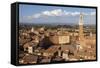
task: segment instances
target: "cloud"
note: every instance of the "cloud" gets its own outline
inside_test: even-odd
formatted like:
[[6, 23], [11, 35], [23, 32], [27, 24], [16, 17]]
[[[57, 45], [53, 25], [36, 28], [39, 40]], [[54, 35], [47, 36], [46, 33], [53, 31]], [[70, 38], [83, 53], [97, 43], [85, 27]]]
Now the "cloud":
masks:
[[45, 11], [43, 12], [42, 13], [42, 14], [47, 16], [51, 16], [51, 13], [49, 11]]
[[89, 14], [93, 15], [96, 15], [96, 12], [92, 12]]
[[39, 13], [37, 13], [26, 17], [29, 19], [37, 18], [45, 16], [61, 16], [63, 13], [64, 12], [60, 9], [54, 9], [56, 10], [47, 11], [43, 11]]
[[[27, 19], [31, 19], [38, 18], [42, 15], [38, 13], [37, 14], [29, 15], [31, 16], [26, 16]], [[25, 17], [25, 16], [24, 15], [24, 17]]]
[[56, 9], [54, 10], [48, 11], [44, 11], [43, 10], [42, 15], [51, 16], [61, 16], [63, 12], [61, 9]]
[[72, 12], [71, 15], [74, 16], [79, 15], [81, 13], [79, 12]]
[[66, 12], [65, 10], [65, 15], [75, 16], [80, 14], [80, 12]]
[[[39, 18], [44, 17], [57, 16], [75, 16], [80, 14], [81, 13], [76, 11], [74, 12], [70, 12], [65, 10], [59, 9], [54, 9], [56, 10], [52, 10], [48, 11], [48, 10], [40, 12], [41, 13], [37, 13], [26, 17], [29, 19]], [[95, 15], [96, 13], [95, 12], [85, 13], [83, 11], [83, 15]]]
[[38, 18], [42, 15], [38, 13], [38, 14], [33, 15], [34, 18]]

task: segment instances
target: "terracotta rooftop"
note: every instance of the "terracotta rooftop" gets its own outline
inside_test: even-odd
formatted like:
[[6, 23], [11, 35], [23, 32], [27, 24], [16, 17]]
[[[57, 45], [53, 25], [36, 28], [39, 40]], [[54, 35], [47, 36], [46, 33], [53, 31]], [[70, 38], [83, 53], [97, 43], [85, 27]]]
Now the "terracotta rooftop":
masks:
[[24, 62], [30, 63], [35, 61], [36, 63], [38, 58], [38, 57], [34, 55], [25, 55], [23, 58]]
[[58, 52], [59, 46], [52, 46], [50, 47], [46, 50], [44, 51], [50, 53], [55, 53], [57, 50]]

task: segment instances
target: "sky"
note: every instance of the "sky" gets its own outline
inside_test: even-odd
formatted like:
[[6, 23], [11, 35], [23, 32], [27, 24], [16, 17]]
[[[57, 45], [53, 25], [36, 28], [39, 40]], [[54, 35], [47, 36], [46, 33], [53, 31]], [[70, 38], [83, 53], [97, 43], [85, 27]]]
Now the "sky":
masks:
[[22, 23], [34, 23], [45, 24], [49, 24], [47, 23], [52, 24], [60, 24], [65, 23], [63, 24], [71, 23], [78, 24], [79, 22], [79, 18], [81, 12], [83, 15], [84, 24], [95, 24], [96, 22], [96, 10], [93, 8], [86, 8], [72, 7], [67, 7], [53, 6], [48, 6], [38, 5], [34, 5], [20, 4], [19, 7], [19, 22]]

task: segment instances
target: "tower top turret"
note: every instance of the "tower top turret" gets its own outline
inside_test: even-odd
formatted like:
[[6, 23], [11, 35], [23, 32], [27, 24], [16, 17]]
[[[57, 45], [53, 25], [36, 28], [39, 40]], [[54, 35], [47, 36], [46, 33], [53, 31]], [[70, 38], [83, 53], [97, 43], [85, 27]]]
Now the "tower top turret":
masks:
[[83, 25], [83, 15], [84, 14], [80, 13], [79, 25]]

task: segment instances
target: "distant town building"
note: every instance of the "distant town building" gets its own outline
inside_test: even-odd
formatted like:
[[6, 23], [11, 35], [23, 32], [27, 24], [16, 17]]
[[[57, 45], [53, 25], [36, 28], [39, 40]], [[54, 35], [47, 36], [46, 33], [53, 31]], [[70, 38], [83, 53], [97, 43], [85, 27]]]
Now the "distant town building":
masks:
[[32, 32], [34, 32], [34, 28], [32, 26], [31, 31]]
[[43, 56], [53, 56], [56, 52], [57, 54], [58, 49], [59, 51], [59, 46], [52, 46], [50, 47], [46, 50], [43, 52]]
[[63, 50], [62, 58], [66, 60], [67, 61], [69, 59], [68, 54], [69, 50], [65, 50], [64, 52]]
[[28, 53], [32, 54], [33, 52], [33, 47], [32, 46], [28, 46]]

